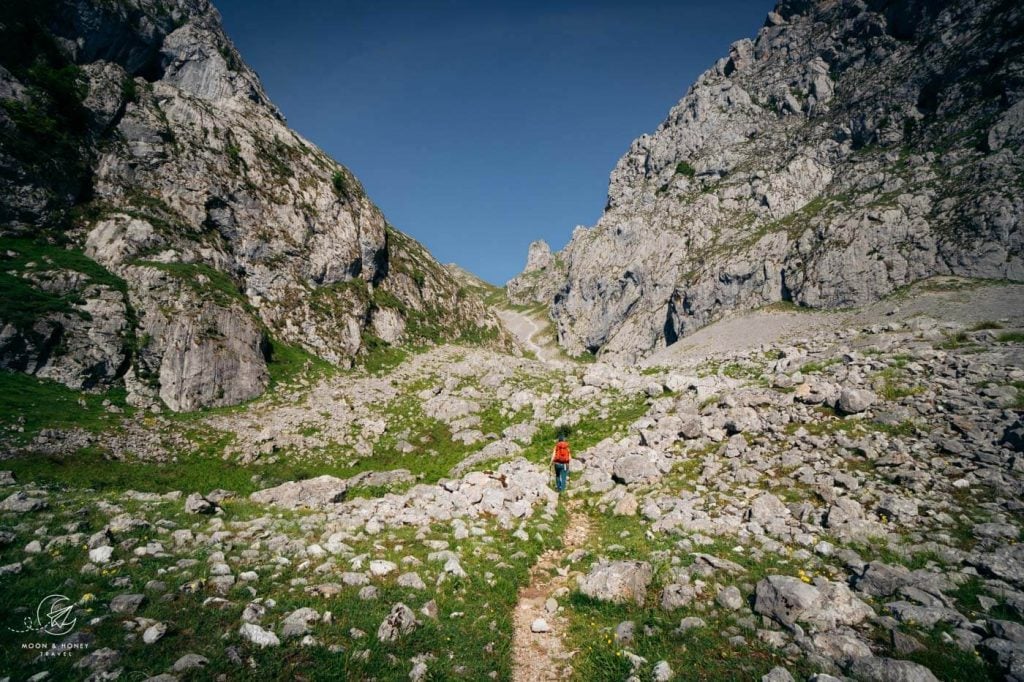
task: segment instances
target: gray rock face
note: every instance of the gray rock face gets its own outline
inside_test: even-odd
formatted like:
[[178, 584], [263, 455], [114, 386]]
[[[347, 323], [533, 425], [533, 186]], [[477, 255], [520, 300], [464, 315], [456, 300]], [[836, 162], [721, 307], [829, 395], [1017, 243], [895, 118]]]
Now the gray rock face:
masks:
[[[655, 132], [636, 139], [611, 173], [606, 211], [594, 228], [577, 228], [565, 249], [554, 257], [565, 267], [560, 281], [533, 288], [556, 287], [551, 310], [562, 346], [573, 356], [586, 349], [627, 359], [668, 345], [734, 309], [748, 309], [778, 302], [829, 308], [867, 303], [913, 281], [939, 274], [1020, 279], [1024, 276], [1021, 230], [1024, 201], [1015, 189], [1022, 174], [1023, 106], [1017, 89], [994, 99], [956, 85], [975, 68], [1003, 80], [1020, 69], [1020, 8], [991, 0], [966, 4], [942, 0], [921, 11], [918, 4], [905, 0], [881, 9], [866, 4], [782, 2], [753, 40], [741, 40], [698, 79]], [[519, 292], [540, 270], [515, 278], [509, 289]], [[975, 131], [958, 138], [953, 131]]]
[[550, 266], [553, 261], [552, 253], [548, 244], [542, 240], [538, 240], [531, 243], [529, 246], [527, 263], [524, 269], [524, 273], [532, 272], [544, 269]]
[[98, 284], [83, 273], [67, 269], [41, 269], [37, 267], [23, 269], [23, 275], [38, 291], [67, 300], [66, 311], [41, 312], [29, 328], [0, 318], [0, 368], [29, 372], [40, 377], [57, 381], [74, 388], [89, 388], [114, 381], [123, 370], [129, 358], [128, 345], [129, 341], [128, 300], [124, 293], [108, 285]]
[[667, 661], [662, 660], [656, 663], [652, 671], [652, 679], [655, 682], [668, 682], [674, 678], [674, 672]]
[[[408, 337], [408, 315], [426, 313], [445, 337], [456, 337], [472, 325], [498, 326], [475, 294], [459, 295], [460, 285], [420, 244], [391, 228], [352, 174], [288, 127], [222, 29], [218, 12], [206, 0], [145, 0], [129, 5], [63, 0], [38, 7], [40, 24], [49, 26], [67, 64], [82, 69], [82, 126], [65, 126], [74, 138], [76, 151], [50, 149], [4, 113], [0, 117], [0, 235], [69, 240], [70, 250], [52, 244], [43, 259], [34, 250], [0, 253], [0, 272], [20, 279], [32, 291], [27, 312], [5, 300], [0, 306], [0, 367], [33, 373], [80, 389], [124, 380], [132, 402], [143, 406], [161, 401], [175, 411], [234, 404], [261, 394], [269, 384], [270, 338], [300, 347], [336, 364], [347, 364], [375, 338], [397, 344]], [[49, 110], [49, 92], [28, 69], [0, 67], [0, 97]]]
[[169, 348], [180, 351], [163, 354], [158, 373], [160, 387], [159, 396], [167, 406], [176, 411], [186, 411], [205, 406], [234, 404], [258, 396], [270, 381], [262, 348], [263, 337], [255, 321], [238, 309], [204, 304], [194, 316], [184, 316], [173, 321], [162, 337]]
[[614, 561], [597, 563], [586, 575], [579, 578], [580, 591], [591, 598], [618, 603], [633, 602], [642, 606], [646, 598], [646, 592], [653, 576], [651, 564], [640, 561]]
[[774, 495], [770, 493], [765, 493], [752, 500], [748, 515], [750, 521], [764, 525], [768, 525], [784, 519], [790, 516], [790, 512], [781, 501]]
[[698, 595], [697, 588], [692, 584], [688, 583], [678, 584], [674, 583], [667, 586], [662, 590], [660, 604], [661, 608], [669, 611], [685, 607], [692, 603]]

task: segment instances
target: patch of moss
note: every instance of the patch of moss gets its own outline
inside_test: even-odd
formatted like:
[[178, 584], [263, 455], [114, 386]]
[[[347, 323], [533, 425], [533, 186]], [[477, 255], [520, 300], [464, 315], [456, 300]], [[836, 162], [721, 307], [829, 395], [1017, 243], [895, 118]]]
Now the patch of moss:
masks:
[[681, 175], [690, 178], [694, 177], [696, 173], [695, 168], [685, 161], [680, 161], [676, 166], [674, 175]]

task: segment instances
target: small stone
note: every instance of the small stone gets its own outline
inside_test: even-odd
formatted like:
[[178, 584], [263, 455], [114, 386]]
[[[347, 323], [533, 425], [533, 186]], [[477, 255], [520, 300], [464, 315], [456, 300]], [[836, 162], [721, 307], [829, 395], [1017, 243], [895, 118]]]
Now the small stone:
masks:
[[743, 604], [743, 599], [739, 589], [734, 586], [730, 586], [720, 590], [716, 596], [716, 602], [724, 608], [733, 611], [739, 609]]
[[706, 623], [701, 617], [690, 616], [682, 619], [677, 630], [681, 635], [692, 629], [706, 627]]
[[635, 628], [635, 623], [632, 621], [621, 621], [616, 627], [614, 636], [615, 642], [621, 646], [627, 646], [632, 644], [634, 640]]
[[410, 671], [409, 678], [411, 682], [421, 682], [427, 677], [428, 669], [426, 664], [427, 663], [421, 660], [416, 662]]
[[638, 509], [638, 502], [636, 497], [634, 494], [627, 492], [619, 501], [615, 506], [612, 513], [617, 516], [635, 516]]
[[110, 610], [115, 613], [132, 614], [136, 612], [145, 600], [145, 595], [141, 594], [122, 594], [113, 598], [110, 603]]
[[306, 607], [302, 607], [290, 613], [284, 618], [281, 631], [282, 638], [291, 638], [306, 635], [310, 629], [310, 624], [319, 620], [320, 616], [318, 612], [311, 608]]
[[420, 576], [415, 572], [409, 572], [399, 576], [396, 582], [399, 586], [419, 590], [426, 589], [426, 585]]
[[117, 651], [110, 648], [100, 648], [87, 654], [81, 659], [75, 663], [75, 668], [87, 668], [95, 672], [102, 672], [111, 670], [121, 659], [121, 654]]
[[768, 673], [761, 678], [761, 682], [795, 682], [793, 677], [788, 670], [780, 666], [776, 666]]
[[210, 662], [207, 658], [194, 653], [186, 653], [176, 660], [172, 667], [172, 672], [184, 672], [205, 667]]
[[167, 633], [167, 625], [163, 623], [157, 623], [148, 627], [144, 632], [142, 637], [144, 644], [153, 644], [162, 638]]
[[389, 614], [380, 625], [377, 634], [378, 639], [382, 642], [392, 642], [404, 635], [412, 632], [419, 624], [410, 608], [400, 602], [394, 605]]
[[245, 639], [261, 648], [270, 647], [275, 647], [280, 645], [280, 641], [275, 634], [253, 623], [243, 623], [238, 633]]
[[211, 514], [215, 512], [216, 506], [210, 501], [198, 493], [192, 493], [185, 499], [185, 511], [194, 514]]
[[255, 623], [261, 621], [266, 612], [266, 608], [263, 604], [256, 602], [250, 602], [244, 609], [241, 618], [243, 622]]
[[108, 545], [99, 547], [89, 550], [88, 556], [90, 561], [97, 564], [105, 564], [109, 562], [112, 556], [114, 548]]
[[546, 633], [551, 631], [550, 625], [542, 618], [536, 618], [531, 624], [531, 632], [536, 633]]
[[674, 673], [667, 661], [661, 660], [655, 664], [652, 675], [653, 682], [668, 682], [673, 679]]
[[383, 560], [372, 560], [369, 565], [369, 572], [375, 577], [383, 577], [397, 570], [397, 566], [394, 562]]

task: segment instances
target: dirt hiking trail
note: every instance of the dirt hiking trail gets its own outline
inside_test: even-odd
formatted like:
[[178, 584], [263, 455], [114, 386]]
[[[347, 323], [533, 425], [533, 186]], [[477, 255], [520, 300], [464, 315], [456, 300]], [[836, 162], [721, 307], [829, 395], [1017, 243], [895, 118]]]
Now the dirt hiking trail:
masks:
[[[531, 570], [530, 583], [521, 589], [514, 615], [513, 682], [534, 682], [564, 680], [572, 676], [571, 658], [576, 651], [567, 651], [564, 640], [568, 627], [568, 619], [558, 611], [558, 603], [564, 603], [571, 589], [568, 568], [561, 567], [567, 556], [587, 543], [590, 533], [590, 523], [586, 514], [580, 510], [580, 501], [571, 501], [569, 505], [569, 521], [563, 536], [563, 548], [549, 550], [541, 555]], [[549, 629], [543, 632], [533, 632], [534, 622], [542, 619]]]

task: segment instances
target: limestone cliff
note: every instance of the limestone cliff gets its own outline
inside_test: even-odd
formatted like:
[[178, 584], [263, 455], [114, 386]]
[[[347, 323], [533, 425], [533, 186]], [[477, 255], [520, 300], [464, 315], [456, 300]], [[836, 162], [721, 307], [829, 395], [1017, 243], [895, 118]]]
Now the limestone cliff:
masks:
[[913, 281], [940, 274], [999, 279], [1024, 280], [1021, 221], [1024, 210], [1024, 5], [1003, 0], [784, 1], [775, 8], [754, 40], [741, 40], [695, 82], [657, 130], [636, 140], [612, 172], [606, 212], [592, 229], [578, 229], [559, 257], [567, 271], [544, 284], [556, 292], [551, 301], [560, 341], [571, 354], [586, 350], [631, 358], [670, 344], [728, 311], [787, 301], [801, 306], [840, 307], [869, 302]]
[[551, 252], [550, 246], [543, 239], [530, 243], [526, 267], [522, 272], [507, 283], [506, 288], [509, 300], [518, 305], [528, 305], [536, 303], [550, 303], [558, 289], [559, 282], [565, 277], [565, 266], [561, 259]]
[[452, 337], [494, 324], [477, 298], [463, 296], [456, 281], [419, 244], [390, 227], [352, 173], [291, 130], [222, 29], [218, 13], [207, 0], [10, 1], [0, 9], [0, 281], [7, 301], [0, 304], [0, 365], [84, 387], [123, 380], [139, 404], [160, 399], [173, 410], [229, 404], [258, 395], [268, 384], [274, 342], [297, 346], [342, 365], [374, 344]]

